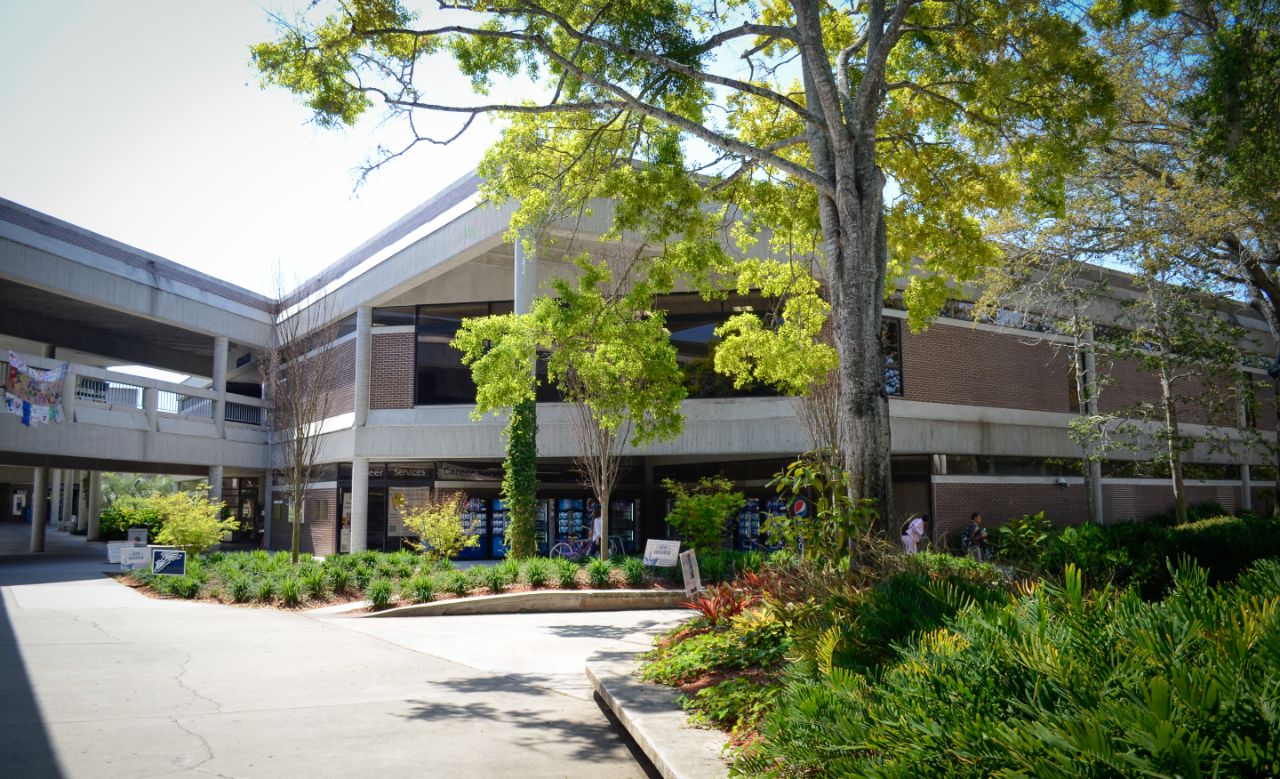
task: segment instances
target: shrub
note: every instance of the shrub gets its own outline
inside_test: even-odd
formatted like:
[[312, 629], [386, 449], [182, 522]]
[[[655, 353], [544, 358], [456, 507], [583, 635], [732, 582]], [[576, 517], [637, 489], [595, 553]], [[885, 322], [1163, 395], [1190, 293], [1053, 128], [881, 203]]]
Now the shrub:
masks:
[[505, 592], [510, 583], [507, 570], [501, 565], [481, 566], [472, 570], [480, 572], [478, 578], [489, 591], [495, 594]]
[[395, 508], [401, 513], [405, 527], [412, 531], [421, 541], [409, 542], [431, 560], [453, 558], [465, 549], [479, 546], [479, 538], [469, 533], [462, 523], [462, 516], [466, 498], [461, 492], [447, 495], [437, 492], [424, 507], [409, 507], [402, 494], [395, 495]]
[[704, 477], [689, 488], [670, 479], [664, 479], [663, 486], [674, 498], [674, 503], [666, 518], [667, 524], [680, 534], [687, 548], [700, 552], [719, 548], [722, 544], [729, 521], [734, 518], [746, 503], [745, 495], [733, 490], [734, 483], [722, 477]]
[[256, 602], [266, 604], [270, 604], [274, 599], [277, 589], [276, 581], [270, 577], [264, 577], [258, 580], [254, 594]]
[[706, 593], [696, 594], [685, 604], [687, 608], [697, 611], [710, 626], [715, 627], [740, 613], [755, 602], [756, 598], [754, 594], [736, 590], [725, 583], [708, 589]]
[[854, 676], [829, 655], [812, 678], [793, 677], [760, 728], [763, 737], [734, 767], [743, 774], [784, 771], [788, 775], [992, 777], [996, 776], [1272, 776], [1280, 772], [1280, 756], [1271, 704], [1280, 670], [1280, 564], [1266, 560], [1233, 585], [1211, 588], [1204, 570], [1184, 566], [1173, 575], [1174, 587], [1163, 601], [1145, 604], [1134, 592], [1085, 594], [1078, 570], [1068, 569], [1063, 587], [1043, 583], [1012, 601], [964, 610], [947, 627], [930, 631], [903, 646], [873, 677]]
[[699, 576], [705, 583], [715, 583], [724, 581], [729, 570], [729, 563], [724, 554], [717, 552], [703, 552], [698, 554]]
[[393, 590], [391, 580], [384, 578], [378, 578], [371, 581], [365, 591], [366, 596], [374, 610], [386, 608], [392, 600]]
[[125, 538], [130, 527], [146, 527], [148, 531], [148, 541], [155, 539], [161, 527], [162, 516], [156, 507], [146, 497], [128, 496], [116, 500], [100, 512], [100, 531], [103, 539], [110, 540]]
[[635, 558], [628, 558], [623, 561], [622, 568], [623, 574], [628, 587], [635, 588], [641, 587], [645, 584], [646, 576], [645, 567], [641, 559]]
[[610, 587], [610, 579], [612, 571], [612, 567], [608, 561], [595, 558], [586, 565], [588, 583], [592, 588], [603, 589]]
[[436, 587], [436, 582], [431, 576], [424, 574], [419, 574], [408, 581], [406, 596], [416, 603], [427, 603], [432, 601], [435, 595]]
[[551, 567], [549, 562], [544, 558], [535, 558], [527, 559], [524, 563], [522, 576], [525, 582], [532, 588], [539, 588], [544, 587], [551, 575]]
[[365, 590], [368, 586], [374, 575], [374, 569], [364, 562], [360, 562], [354, 569], [353, 576], [355, 582], [358, 589]]
[[194, 599], [201, 589], [201, 581], [189, 575], [181, 576], [166, 576], [158, 577], [163, 584], [163, 590], [165, 594], [185, 599]]
[[1024, 570], [1035, 570], [1048, 547], [1052, 528], [1043, 511], [1033, 515], [1025, 515], [1020, 518], [1011, 520], [1004, 525], [995, 529], [993, 539], [1000, 558], [1010, 564]]
[[242, 575], [238, 575], [228, 580], [227, 585], [228, 592], [234, 603], [243, 603], [249, 600], [253, 591], [253, 582], [247, 577]]
[[327, 576], [322, 568], [315, 567], [305, 573], [299, 572], [298, 578], [308, 597], [318, 600], [324, 599], [328, 593], [328, 585]]
[[558, 586], [562, 589], [574, 589], [577, 585], [577, 578], [579, 569], [579, 565], [575, 562], [571, 560], [563, 558], [555, 558], [553, 562], [555, 566], [555, 574]]
[[293, 576], [287, 576], [281, 580], [279, 590], [281, 599], [283, 604], [288, 607], [295, 607], [300, 604], [303, 589], [301, 583], [297, 577]]
[[520, 579], [521, 563], [518, 559], [509, 558], [504, 560], [496, 566], [502, 569], [509, 584], [514, 584]]
[[338, 595], [346, 594], [351, 585], [352, 577], [346, 568], [337, 567], [329, 571], [328, 578], [333, 592]]
[[755, 621], [742, 621], [727, 629], [688, 633], [688, 628], [683, 626], [664, 639], [660, 639], [656, 648], [646, 656], [640, 675], [646, 680], [671, 685], [685, 684], [705, 675], [724, 671], [774, 668], [781, 664], [791, 644], [781, 624], [773, 620], [763, 619]]
[[443, 573], [443, 589], [457, 596], [463, 597], [469, 594], [470, 584], [469, 578], [461, 571], [453, 570]]
[[209, 485], [202, 484], [194, 491], [146, 498], [145, 502], [161, 515], [161, 528], [156, 538], [158, 543], [180, 547], [193, 554], [203, 552], [240, 525], [236, 518], [221, 519], [224, 503], [211, 501], [205, 494]]

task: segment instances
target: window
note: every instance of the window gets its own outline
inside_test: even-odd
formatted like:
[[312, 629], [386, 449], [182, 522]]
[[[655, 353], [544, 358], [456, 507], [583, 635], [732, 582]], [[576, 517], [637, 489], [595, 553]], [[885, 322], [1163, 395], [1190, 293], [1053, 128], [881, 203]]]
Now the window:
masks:
[[464, 318], [480, 317], [512, 310], [510, 302], [493, 303], [467, 303], [416, 307], [415, 405], [468, 404], [475, 402], [476, 391], [469, 369], [462, 364], [462, 354], [448, 345], [458, 331]]
[[887, 319], [882, 322], [881, 338], [885, 365], [885, 391], [887, 395], [901, 397], [904, 393], [901, 340], [901, 321], [896, 319]]

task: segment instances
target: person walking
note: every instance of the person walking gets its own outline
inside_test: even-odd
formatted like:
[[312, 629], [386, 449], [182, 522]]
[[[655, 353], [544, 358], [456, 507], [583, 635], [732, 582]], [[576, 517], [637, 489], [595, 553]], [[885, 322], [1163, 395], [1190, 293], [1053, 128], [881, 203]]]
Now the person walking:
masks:
[[902, 542], [905, 553], [912, 554], [920, 551], [920, 543], [926, 536], [929, 519], [928, 515], [915, 515], [902, 526]]
[[979, 512], [973, 512], [969, 522], [962, 531], [961, 540], [963, 549], [967, 555], [979, 561], [987, 559], [988, 530], [983, 526], [983, 515]]

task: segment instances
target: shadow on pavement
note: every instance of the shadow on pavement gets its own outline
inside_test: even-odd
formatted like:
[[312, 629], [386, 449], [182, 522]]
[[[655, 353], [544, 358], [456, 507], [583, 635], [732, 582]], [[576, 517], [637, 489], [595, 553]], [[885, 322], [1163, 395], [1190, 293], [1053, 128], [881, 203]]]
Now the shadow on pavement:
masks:
[[585, 638], [615, 640], [623, 640], [630, 636], [644, 631], [661, 623], [655, 619], [623, 626], [599, 625], [553, 625], [546, 628], [549, 632], [560, 638]]
[[0, 776], [30, 779], [64, 776], [55, 759], [52, 746], [43, 722], [7, 610], [4, 599], [0, 598], [0, 714]]

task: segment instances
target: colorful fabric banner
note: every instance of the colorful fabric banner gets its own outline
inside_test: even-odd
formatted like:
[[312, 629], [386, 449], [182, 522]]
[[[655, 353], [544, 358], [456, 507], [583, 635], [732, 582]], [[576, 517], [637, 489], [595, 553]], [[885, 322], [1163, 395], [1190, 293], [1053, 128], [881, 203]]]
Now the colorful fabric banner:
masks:
[[52, 369], [44, 370], [30, 367], [14, 351], [8, 351], [9, 366], [6, 375], [5, 398], [5, 410], [21, 418], [23, 424], [29, 426], [63, 421], [61, 400], [68, 364], [64, 362]]

